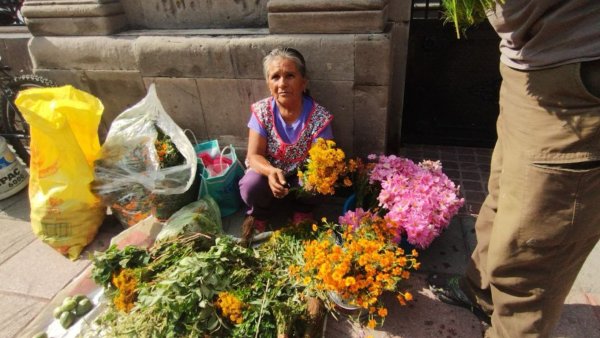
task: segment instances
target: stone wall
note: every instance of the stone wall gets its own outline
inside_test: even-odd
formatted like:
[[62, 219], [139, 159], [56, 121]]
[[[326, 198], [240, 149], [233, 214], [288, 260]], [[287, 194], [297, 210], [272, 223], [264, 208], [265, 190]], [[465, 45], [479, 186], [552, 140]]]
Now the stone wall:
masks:
[[[106, 106], [100, 133], [105, 134], [115, 116], [141, 99], [150, 83], [155, 83], [163, 105], [182, 128], [191, 129], [198, 139], [218, 138], [224, 143], [233, 143], [243, 153], [248, 132], [246, 127], [250, 103], [269, 95], [262, 72], [262, 57], [275, 47], [288, 46], [296, 48], [304, 54], [309, 72], [311, 94], [334, 114], [333, 130], [337, 141], [350, 156], [386, 151], [394, 140], [401, 109], [402, 84], [405, 64], [408, 27], [405, 11], [410, 9], [409, 0], [290, 0], [218, 1], [238, 16], [224, 19], [225, 12], [219, 11], [191, 23], [192, 1], [142, 0], [79, 0], [82, 6], [79, 13], [72, 4], [62, 10], [58, 1], [27, 0], [23, 12], [33, 36], [29, 45], [35, 71], [62, 84], [70, 84], [98, 96]], [[82, 22], [86, 17], [96, 23], [82, 34], [83, 27], [65, 21]], [[205, 9], [217, 0], [197, 1], [194, 10]], [[188, 12], [178, 9], [167, 10], [164, 6], [178, 4], [188, 6]], [[228, 29], [214, 29], [219, 23]], [[128, 29], [137, 27], [154, 28], [142, 30]], [[189, 29], [157, 29], [183, 27]], [[261, 24], [264, 16], [269, 19]]]
[[215, 0], [209, 1], [187, 0], [121, 0], [130, 28], [139, 29], [184, 29], [207, 28], [240, 28], [267, 27], [267, 0]]

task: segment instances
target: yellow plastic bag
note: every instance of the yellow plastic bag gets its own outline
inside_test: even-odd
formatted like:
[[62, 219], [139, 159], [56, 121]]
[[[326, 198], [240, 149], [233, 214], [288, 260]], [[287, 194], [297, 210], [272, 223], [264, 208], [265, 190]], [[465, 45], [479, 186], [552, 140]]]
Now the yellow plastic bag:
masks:
[[84, 247], [94, 239], [106, 213], [106, 208], [90, 189], [90, 184], [94, 178], [93, 163], [100, 149], [100, 145], [97, 130], [104, 107], [99, 99], [70, 85], [56, 88], [36, 88], [23, 91], [19, 94], [15, 102], [30, 126], [31, 140], [30, 146], [31, 156], [29, 194], [31, 209], [31, 222], [33, 231], [40, 239], [71, 259], [77, 259]]

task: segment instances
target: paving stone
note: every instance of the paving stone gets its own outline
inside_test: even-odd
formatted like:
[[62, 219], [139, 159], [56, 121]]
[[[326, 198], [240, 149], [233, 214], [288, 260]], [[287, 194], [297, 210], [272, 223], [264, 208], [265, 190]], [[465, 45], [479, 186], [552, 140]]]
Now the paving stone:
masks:
[[479, 173], [477, 172], [470, 172], [463, 171], [461, 174], [462, 179], [470, 180], [475, 181], [480, 181], [481, 179], [481, 177]]
[[28, 189], [27, 187], [22, 190], [16, 194], [2, 201], [3, 203], [0, 209], [0, 218], [7, 218], [16, 220], [20, 220], [30, 222], [30, 208], [28, 196]]
[[0, 237], [0, 264], [11, 258], [13, 256], [36, 239], [36, 238], [31, 229], [31, 225], [28, 221], [24, 221], [7, 219], [2, 219], [0, 222], [0, 233], [3, 233]]
[[[600, 262], [600, 241], [590, 253], [587, 258], [579, 273], [577, 278], [574, 283], [574, 288], [577, 288], [586, 293], [596, 294], [600, 294], [600, 283], [598, 283], [599, 278], [600, 274], [600, 264], [597, 263]], [[596, 304], [600, 307], [600, 302]]]
[[598, 304], [593, 305], [589, 303], [588, 299], [584, 293], [572, 290], [565, 302], [560, 319], [551, 337], [574, 337], [578, 338], [593, 337], [597, 337], [600, 330], [600, 320], [598, 308]]
[[31, 296], [43, 299], [50, 299], [59, 291], [63, 288], [89, 264], [89, 261], [80, 259], [74, 262], [66, 258], [39, 240], [35, 240], [23, 249], [6, 261], [0, 265], [0, 292], [5, 292]]
[[435, 239], [429, 247], [425, 249], [417, 249], [419, 252], [419, 259], [421, 262], [421, 270], [428, 273], [435, 272], [452, 273], [459, 274], [463, 273], [467, 262], [470, 256], [470, 252], [468, 252], [463, 233], [463, 228], [460, 217], [454, 217], [451, 221], [447, 229], [443, 231], [441, 235]]
[[350, 322], [344, 316], [337, 320], [330, 315], [327, 320], [325, 337], [349, 337], [356, 338], [371, 335], [376, 338], [443, 337], [478, 338], [482, 336], [482, 326], [474, 315], [465, 309], [441, 303], [428, 289], [425, 279], [425, 275], [414, 273], [406, 283], [402, 284], [402, 288], [408, 289], [414, 297], [414, 301], [406, 306], [400, 306], [392, 293], [384, 293], [384, 303], [388, 308], [388, 315], [383, 326], [372, 330], [366, 328], [362, 329], [359, 325]]
[[481, 191], [483, 190], [483, 186], [481, 182], [475, 181], [462, 181], [462, 185], [466, 190], [475, 191]]
[[25, 187], [24, 189], [18, 192], [13, 195], [0, 200], [0, 209], [1, 215], [5, 215], [4, 210], [21, 201], [23, 197], [21, 196], [26, 195], [27, 195], [27, 190]]
[[474, 250], [476, 246], [477, 242], [475, 231], [476, 216], [470, 215], [463, 215], [459, 214], [454, 217], [459, 220], [461, 225], [462, 235], [463, 239], [462, 243], [464, 246], [467, 257], [467, 263], [470, 258], [471, 254]]
[[[44, 307], [48, 302], [48, 300], [36, 298], [28, 296], [5, 293], [0, 291], [0, 314], [0, 338], [8, 338], [17, 337], [17, 335]], [[11, 311], [5, 311], [9, 309]]]

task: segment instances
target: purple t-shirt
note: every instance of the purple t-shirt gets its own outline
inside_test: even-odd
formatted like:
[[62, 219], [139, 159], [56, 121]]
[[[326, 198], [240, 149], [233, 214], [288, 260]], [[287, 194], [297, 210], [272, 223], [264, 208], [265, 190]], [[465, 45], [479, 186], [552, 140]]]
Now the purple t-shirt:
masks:
[[[299, 136], [313, 107], [313, 99], [308, 96], [303, 96], [303, 105], [300, 117], [295, 121], [290, 124], [287, 124], [282, 117], [273, 99], [271, 108], [275, 117], [275, 124], [277, 131], [281, 138], [286, 143], [295, 143]], [[254, 114], [251, 114], [251, 117], [248, 123], [249, 128], [257, 132], [262, 136], [266, 138], [267, 134], [266, 130], [261, 125]], [[331, 124], [328, 124], [315, 138], [333, 139]]]

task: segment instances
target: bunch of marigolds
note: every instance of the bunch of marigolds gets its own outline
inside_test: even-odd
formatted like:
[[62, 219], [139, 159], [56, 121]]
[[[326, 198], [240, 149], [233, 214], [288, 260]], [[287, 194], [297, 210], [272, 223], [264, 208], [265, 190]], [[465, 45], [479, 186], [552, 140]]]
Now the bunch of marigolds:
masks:
[[342, 149], [337, 148], [335, 141], [318, 138], [309, 151], [308, 160], [304, 171], [298, 170], [298, 176], [302, 186], [302, 190], [311, 193], [317, 193], [325, 195], [334, 195], [336, 186], [341, 180], [343, 185], [348, 187], [352, 185], [350, 178], [346, 176], [357, 168], [353, 163], [347, 164], [345, 160], [345, 154]]
[[132, 309], [135, 303], [136, 298], [137, 294], [137, 288], [138, 282], [137, 277], [134, 271], [130, 269], [121, 269], [118, 274], [113, 274], [112, 280], [112, 284], [117, 288], [117, 294], [115, 298], [114, 296], [113, 302], [116, 308], [121, 311], [128, 312]]
[[[368, 311], [369, 317], [368, 327], [373, 328], [377, 325], [375, 315], [379, 316], [382, 323], [387, 314], [387, 308], [384, 307], [380, 296], [386, 291], [396, 292], [399, 281], [410, 278], [410, 271], [418, 269], [421, 264], [417, 262], [418, 252], [414, 250], [408, 254], [392, 241], [393, 232], [388, 227], [384, 219], [374, 214], [366, 213], [358, 227], [345, 226], [339, 244], [333, 229], [337, 225], [325, 222], [325, 229], [317, 239], [306, 242], [304, 255], [305, 265], [300, 267], [292, 266], [289, 272], [309, 288], [327, 292], [336, 292], [347, 304], [358, 306]], [[405, 305], [407, 301], [412, 300], [412, 295], [407, 292], [397, 292], [397, 298], [400, 304]]]
[[237, 324], [241, 324], [243, 321], [243, 311], [246, 306], [241, 300], [234, 295], [230, 293], [226, 292], [220, 292], [218, 296], [217, 300], [215, 304], [217, 308], [221, 310], [222, 316], [229, 319], [232, 323]]

